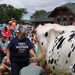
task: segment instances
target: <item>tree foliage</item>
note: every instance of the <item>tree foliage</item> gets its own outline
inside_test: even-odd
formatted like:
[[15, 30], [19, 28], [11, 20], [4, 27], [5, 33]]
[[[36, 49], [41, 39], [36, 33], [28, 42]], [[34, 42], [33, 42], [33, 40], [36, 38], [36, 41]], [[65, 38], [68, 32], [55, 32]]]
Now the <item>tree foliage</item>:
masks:
[[18, 9], [13, 7], [13, 6], [5, 4], [0, 4], [0, 24], [3, 23], [8, 23], [8, 21], [12, 18], [14, 18], [18, 21], [16, 22], [20, 22], [21, 18], [26, 14], [28, 13], [25, 8], [20, 8]]
[[31, 20], [33, 20], [37, 18], [41, 15], [46, 13], [46, 11], [44, 10], [36, 10], [32, 16], [30, 16]]

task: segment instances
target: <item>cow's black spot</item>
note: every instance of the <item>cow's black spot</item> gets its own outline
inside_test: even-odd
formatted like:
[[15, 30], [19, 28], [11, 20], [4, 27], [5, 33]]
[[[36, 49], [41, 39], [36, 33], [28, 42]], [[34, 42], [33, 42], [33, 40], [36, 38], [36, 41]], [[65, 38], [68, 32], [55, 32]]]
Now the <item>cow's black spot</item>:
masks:
[[74, 30], [70, 32], [75, 32], [75, 30]]
[[72, 70], [73, 73], [75, 73], [75, 64], [74, 64], [71, 70]]
[[56, 53], [59, 54], [59, 52]]
[[53, 45], [52, 52], [54, 51], [54, 47]]
[[65, 31], [63, 31], [59, 34], [61, 34], [65, 33]]
[[56, 64], [56, 60], [55, 59], [54, 64]]
[[50, 63], [50, 59], [49, 58], [48, 63]]
[[68, 57], [72, 56], [71, 55], [71, 52], [69, 52]]
[[63, 38], [63, 36], [61, 36], [58, 41], [61, 41]]
[[40, 44], [43, 45], [43, 42]]
[[66, 65], [68, 62], [69, 61], [66, 61]]
[[71, 37], [67, 40], [70, 42], [74, 37], [75, 39], [75, 33], [73, 33], [68, 37]]
[[57, 47], [57, 49], [61, 48], [62, 46], [62, 44], [65, 39], [65, 37], [64, 39], [62, 35], [60, 38], [56, 39], [55, 40], [52, 51], [54, 51], [55, 47]]
[[72, 52], [75, 50], [75, 45], [72, 50], [72, 51], [69, 52], [68, 57], [71, 57]]
[[64, 43], [65, 38], [63, 38], [63, 35], [59, 40], [59, 45], [58, 43], [57, 49], [61, 48], [63, 41]]
[[59, 59], [56, 60], [59, 61]]
[[74, 45], [74, 42], [71, 47], [71, 49]]
[[54, 38], [57, 39], [57, 38], [58, 37]]
[[45, 34], [46, 38], [48, 36], [48, 32], [46, 32]]
[[54, 49], [53, 47], [52, 51], [52, 53]]
[[55, 69], [54, 65], [53, 68], [54, 69]]
[[54, 45], [57, 46], [58, 42]]
[[54, 47], [57, 46], [58, 42], [57, 42]]
[[75, 49], [75, 45], [72, 50], [72, 53]]
[[54, 58], [53, 60], [52, 58], [50, 63], [53, 64]]
[[54, 54], [54, 52], [51, 53]]
[[59, 56], [60, 58], [60, 55]]
[[51, 51], [48, 52], [51, 53]]
[[57, 46], [58, 42], [53, 46], [52, 51], [54, 51], [54, 48]]
[[58, 40], [57, 36], [54, 41], [55, 44]]
[[50, 59], [50, 56], [49, 57]]

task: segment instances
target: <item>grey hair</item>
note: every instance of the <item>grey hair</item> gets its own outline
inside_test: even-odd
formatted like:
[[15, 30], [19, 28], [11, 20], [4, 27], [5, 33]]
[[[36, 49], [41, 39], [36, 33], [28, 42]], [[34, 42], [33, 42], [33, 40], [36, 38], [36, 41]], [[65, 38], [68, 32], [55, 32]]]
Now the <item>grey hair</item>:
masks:
[[26, 32], [25, 28], [20, 28], [19, 31], [19, 33], [26, 33]]

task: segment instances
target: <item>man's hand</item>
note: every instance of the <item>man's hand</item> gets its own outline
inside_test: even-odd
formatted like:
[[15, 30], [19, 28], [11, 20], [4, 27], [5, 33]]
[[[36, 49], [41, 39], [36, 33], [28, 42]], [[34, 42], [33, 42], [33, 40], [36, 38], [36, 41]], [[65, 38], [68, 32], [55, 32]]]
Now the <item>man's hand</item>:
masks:
[[11, 72], [11, 68], [9, 68], [10, 73]]

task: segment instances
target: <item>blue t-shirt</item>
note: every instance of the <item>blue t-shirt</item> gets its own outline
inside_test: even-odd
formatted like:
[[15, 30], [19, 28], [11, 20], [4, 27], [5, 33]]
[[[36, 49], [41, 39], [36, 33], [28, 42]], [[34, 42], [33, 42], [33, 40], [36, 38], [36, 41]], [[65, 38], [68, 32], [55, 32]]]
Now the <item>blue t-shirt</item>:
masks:
[[18, 37], [14, 37], [13, 40], [12, 38], [7, 48], [11, 49], [10, 50], [10, 55], [11, 61], [22, 61], [20, 62], [24, 61], [29, 60], [30, 55], [29, 54], [29, 50], [32, 49], [32, 44], [28, 38], [26, 37], [22, 40], [21, 41]]

